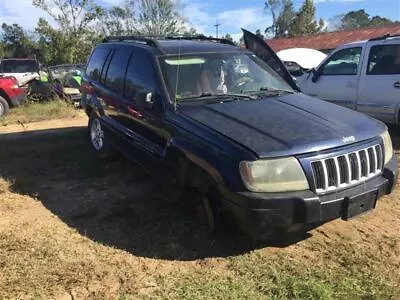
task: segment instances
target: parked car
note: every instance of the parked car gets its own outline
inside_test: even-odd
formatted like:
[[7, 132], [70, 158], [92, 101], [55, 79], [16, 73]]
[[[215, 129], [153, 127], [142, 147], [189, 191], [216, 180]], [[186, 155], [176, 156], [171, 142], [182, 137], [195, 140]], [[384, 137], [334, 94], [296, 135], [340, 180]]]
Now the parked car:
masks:
[[387, 35], [365, 41], [356, 42], [343, 45], [334, 50], [316, 69], [302, 77], [297, 78], [298, 85], [304, 93], [369, 115], [387, 123], [400, 123], [400, 38]]
[[294, 77], [298, 77], [320, 65], [321, 62], [325, 59], [327, 55], [320, 51], [314, 49], [304, 48], [290, 48], [277, 52], [277, 56], [280, 58], [288, 70]]
[[22, 58], [13, 58], [9, 59], [4, 59], [0, 60], [0, 75], [8, 76], [12, 76], [16, 78], [18, 82], [19, 86], [23, 86], [31, 81], [40, 77], [39, 72], [39, 64], [36, 59], [26, 58], [20, 59]]
[[390, 136], [384, 124], [365, 115], [301, 94], [292, 78], [280, 60], [264, 41], [248, 31], [244, 31], [245, 50], [226, 40], [203, 37], [168, 37], [161, 39], [138, 37], [109, 37], [95, 47], [88, 62], [82, 84], [82, 106], [89, 117], [88, 137], [95, 152], [102, 155], [112, 148], [122, 152], [134, 160], [165, 183], [173, 183], [180, 189], [193, 191], [193, 195], [184, 199], [200, 204], [210, 231], [215, 229], [222, 216], [232, 218], [241, 229], [256, 239], [265, 239], [273, 229], [288, 230], [317, 225], [340, 217], [345, 220], [373, 209], [380, 197], [391, 192], [396, 182], [397, 167]]
[[0, 76], [0, 118], [8, 113], [10, 107], [14, 107], [20, 105], [24, 103], [26, 99], [26, 94], [25, 90], [18, 86], [18, 82], [16, 78], [11, 76]]

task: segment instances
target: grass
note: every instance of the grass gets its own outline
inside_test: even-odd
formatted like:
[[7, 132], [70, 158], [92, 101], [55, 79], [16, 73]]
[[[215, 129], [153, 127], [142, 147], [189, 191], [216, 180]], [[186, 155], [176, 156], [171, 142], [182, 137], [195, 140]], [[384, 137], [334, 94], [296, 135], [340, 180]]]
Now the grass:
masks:
[[377, 209], [369, 215], [349, 222], [336, 221], [313, 231], [312, 236], [295, 242], [261, 245], [253, 243], [236, 232], [226, 232], [212, 237], [192, 223], [192, 216], [140, 169], [124, 158], [101, 160], [92, 155], [86, 140], [86, 128], [71, 132], [60, 131], [51, 135], [34, 136], [4, 141], [0, 149], [0, 298], [69, 299], [312, 299], [397, 299], [400, 294], [400, 214], [399, 191], [379, 202]]
[[28, 104], [10, 109], [9, 113], [6, 116], [0, 117], [0, 126], [3, 125], [3, 126], [12, 124], [33, 122], [46, 120], [64, 118], [71, 117], [75, 116], [76, 112], [73, 106], [69, 104], [64, 101], [59, 100], [49, 101], [50, 102]]

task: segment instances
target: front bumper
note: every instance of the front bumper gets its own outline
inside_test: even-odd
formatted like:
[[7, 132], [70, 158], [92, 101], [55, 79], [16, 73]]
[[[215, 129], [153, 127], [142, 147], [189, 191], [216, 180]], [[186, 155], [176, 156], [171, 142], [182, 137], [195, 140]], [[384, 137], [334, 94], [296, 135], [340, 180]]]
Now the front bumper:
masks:
[[394, 154], [392, 159], [385, 167], [383, 171], [380, 175], [360, 184], [338, 192], [334, 192], [323, 195], [317, 195], [311, 191], [307, 191], [286, 193], [255, 193], [249, 192], [235, 193], [225, 189], [220, 190], [223, 209], [233, 216], [236, 222], [244, 232], [256, 239], [261, 239], [270, 229], [277, 228], [289, 228], [295, 225], [320, 224], [334, 219], [341, 218], [346, 219], [345, 210], [349, 200], [370, 192], [376, 192], [376, 199], [392, 192], [395, 186], [397, 178], [397, 156]]
[[27, 97], [27, 93], [25, 92], [23, 92], [18, 95], [10, 97], [10, 100], [12, 104], [12, 106], [18, 106], [23, 105], [26, 101]]

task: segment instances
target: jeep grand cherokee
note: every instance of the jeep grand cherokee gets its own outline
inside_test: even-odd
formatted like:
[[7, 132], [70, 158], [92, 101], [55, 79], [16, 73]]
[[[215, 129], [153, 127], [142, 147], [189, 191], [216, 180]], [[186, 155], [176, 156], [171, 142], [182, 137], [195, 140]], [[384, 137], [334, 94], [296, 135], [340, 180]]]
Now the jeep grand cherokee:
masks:
[[94, 150], [102, 155], [111, 147], [118, 149], [164, 181], [172, 182], [181, 189], [194, 191], [195, 198], [187, 197], [187, 201], [194, 200], [201, 204], [210, 230], [215, 228], [221, 215], [233, 217], [237, 225], [254, 238], [263, 238], [273, 229], [319, 224], [338, 218], [347, 219], [373, 209], [380, 197], [391, 192], [396, 182], [396, 158], [393, 154], [391, 139], [385, 125], [367, 116], [302, 94], [281, 62], [265, 42], [249, 32], [244, 31], [246, 49], [238, 47], [226, 40], [207, 38], [203, 36], [150, 38], [140, 37], [109, 37], [95, 47], [87, 65], [82, 87], [82, 105], [89, 117], [89, 137]]

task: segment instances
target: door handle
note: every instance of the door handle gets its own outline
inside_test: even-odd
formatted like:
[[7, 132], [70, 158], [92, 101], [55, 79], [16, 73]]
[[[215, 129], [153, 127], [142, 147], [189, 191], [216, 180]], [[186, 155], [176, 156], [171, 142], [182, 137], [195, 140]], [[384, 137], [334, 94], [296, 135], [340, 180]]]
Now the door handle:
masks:
[[127, 109], [130, 115], [136, 118], [140, 118], [144, 116], [140, 113], [140, 112], [133, 108], [129, 106], [128, 107]]
[[356, 87], [356, 83], [352, 81], [350, 81], [346, 83], [346, 87], [351, 88], [355, 88]]
[[395, 87], [393, 88], [400, 88], [400, 81], [395, 81], [397, 82], [394, 82], [393, 86]]

